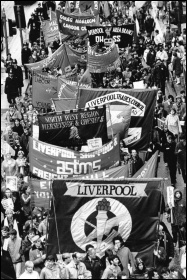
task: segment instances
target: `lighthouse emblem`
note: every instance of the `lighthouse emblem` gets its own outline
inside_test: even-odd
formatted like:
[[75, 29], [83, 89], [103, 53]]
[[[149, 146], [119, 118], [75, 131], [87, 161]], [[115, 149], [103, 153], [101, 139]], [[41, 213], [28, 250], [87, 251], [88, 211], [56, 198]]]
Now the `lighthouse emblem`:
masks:
[[76, 245], [84, 251], [87, 244], [92, 244], [96, 249], [98, 256], [102, 257], [106, 249], [112, 248], [112, 242], [113, 238], [120, 234], [124, 242], [127, 240], [130, 235], [132, 228], [132, 221], [131, 216], [128, 210], [122, 203], [115, 199], [109, 198], [98, 198], [90, 201], [85, 204], [77, 211], [73, 217], [71, 225], [71, 231], [72, 237]]

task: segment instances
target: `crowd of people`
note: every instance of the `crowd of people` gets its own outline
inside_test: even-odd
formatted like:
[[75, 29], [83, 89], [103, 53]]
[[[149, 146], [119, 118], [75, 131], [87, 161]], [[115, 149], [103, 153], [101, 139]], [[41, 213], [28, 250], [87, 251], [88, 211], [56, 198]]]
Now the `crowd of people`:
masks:
[[[9, 110], [5, 113], [6, 130], [1, 132], [1, 140], [3, 145], [8, 144], [8, 148], [1, 156], [1, 214], [3, 218], [1, 226], [1, 262], [4, 273], [18, 279], [156, 279], [179, 279], [186, 278], [186, 222], [184, 217], [185, 207], [175, 201], [177, 212], [182, 214], [171, 223], [172, 236], [163, 222], [159, 224], [157, 231], [158, 236], [153, 255], [154, 262], [153, 267], [147, 267], [142, 259], [135, 258], [120, 236], [113, 239], [113, 249], [105, 251], [105, 255], [101, 259], [97, 256], [95, 248], [91, 245], [86, 245], [86, 254], [74, 253], [65, 253], [55, 256], [47, 255], [47, 226], [49, 215], [46, 209], [32, 206], [32, 195], [29, 180], [32, 175], [29, 168], [29, 136], [33, 136], [32, 125], [37, 123], [37, 114], [42, 111], [38, 108], [34, 108], [32, 102], [32, 73], [28, 71], [26, 64], [37, 62], [46, 58], [59, 48], [62, 43], [58, 37], [51, 43], [46, 45], [41, 30], [41, 21], [49, 18], [50, 14], [48, 11], [58, 9], [65, 11], [65, 1], [61, 1], [57, 6], [55, 1], [43, 1], [42, 6], [40, 2], [28, 21], [29, 35], [29, 43], [25, 42], [21, 53], [22, 65], [25, 73], [10, 53], [3, 60], [7, 75], [4, 90], [9, 104]], [[166, 96], [166, 81], [178, 85], [182, 84], [186, 58], [186, 31], [173, 30], [168, 26], [163, 34], [157, 28], [149, 5], [137, 9], [133, 1], [108, 1], [109, 12], [107, 16], [103, 5], [100, 10], [100, 23], [104, 26], [118, 26], [131, 23], [138, 19], [140, 30], [132, 45], [123, 50], [119, 50], [121, 65], [112, 72], [91, 75], [92, 87], [103, 88], [118, 88], [131, 89], [135, 87], [135, 83], [142, 81], [144, 88], [158, 88], [157, 101], [150, 145], [146, 155], [146, 162], [156, 151], [163, 152], [164, 162], [170, 173], [171, 185], [176, 188], [177, 178], [177, 169], [182, 173], [184, 184], [186, 184], [186, 95], [184, 90], [177, 91], [176, 98], [172, 95]], [[129, 151], [122, 140], [120, 144], [121, 160], [121, 165], [129, 165], [129, 177], [133, 176], [143, 165], [143, 161], [136, 150]], [[67, 39], [66, 43], [74, 49], [84, 53], [87, 49], [87, 38], [73, 38]], [[71, 75], [77, 74], [79, 78], [83, 77], [86, 70], [82, 65], [76, 64], [71, 67]], [[12, 191], [11, 187], [7, 187], [7, 176], [17, 176], [17, 191]], [[179, 266], [174, 266], [173, 262], [176, 246], [180, 247]], [[58, 76], [62, 74], [59, 68], [51, 70], [44, 67], [43, 71]], [[157, 19], [161, 10], [168, 12], [163, 0], [159, 1]], [[30, 91], [23, 93], [24, 80], [28, 80]], [[77, 12], [72, 1], [69, 8], [71, 13]], [[165, 213], [169, 219], [169, 211], [166, 206]], [[23, 262], [26, 270], [22, 274]], [[98, 45], [98, 49], [103, 50], [103, 46]], [[180, 194], [180, 190], [176, 189], [176, 193]], [[52, 105], [51, 111], [55, 110]]]

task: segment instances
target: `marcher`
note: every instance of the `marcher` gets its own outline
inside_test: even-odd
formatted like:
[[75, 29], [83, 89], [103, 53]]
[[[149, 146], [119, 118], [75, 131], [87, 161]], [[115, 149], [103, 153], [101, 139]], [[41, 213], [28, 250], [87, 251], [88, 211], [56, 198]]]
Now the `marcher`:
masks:
[[32, 261], [27, 261], [25, 264], [25, 272], [22, 274], [21, 275], [18, 279], [40, 279], [38, 272], [37, 272], [33, 270], [34, 264]]

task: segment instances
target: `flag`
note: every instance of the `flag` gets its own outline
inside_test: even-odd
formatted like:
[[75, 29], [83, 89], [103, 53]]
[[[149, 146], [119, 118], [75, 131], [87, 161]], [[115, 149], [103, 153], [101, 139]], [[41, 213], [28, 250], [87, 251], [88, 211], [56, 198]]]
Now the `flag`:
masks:
[[59, 30], [57, 22], [56, 13], [52, 11], [51, 12], [51, 19], [49, 20], [44, 20], [41, 25], [45, 42], [47, 44], [53, 42], [57, 36], [59, 39]]
[[61, 112], [67, 110], [72, 110], [76, 108], [76, 99], [74, 98], [75, 99], [67, 98], [55, 98], [57, 99], [52, 99], [52, 101], [55, 107], [55, 111], [57, 112]]
[[128, 248], [133, 252], [138, 252], [137, 257], [143, 259], [147, 267], [153, 267], [153, 252], [156, 241], [156, 231], [159, 220], [159, 215], [161, 199], [162, 195], [160, 190], [161, 178], [156, 181], [139, 181], [138, 179], [124, 180], [117, 181], [113, 180], [104, 181], [102, 180], [77, 180], [73, 181], [67, 180], [54, 180], [52, 186], [54, 199], [53, 201], [54, 205], [51, 209], [51, 218], [49, 221], [49, 233], [47, 253], [48, 255], [67, 252], [71, 253], [76, 252], [84, 253], [87, 244], [91, 244], [95, 247], [98, 256], [103, 258], [105, 250], [113, 248], [113, 238], [120, 235]]
[[141, 169], [136, 172], [133, 176], [133, 178], [139, 178], [137, 179], [144, 178], [155, 178], [156, 170], [157, 170], [158, 158], [158, 151], [156, 151], [153, 155], [142, 167]]
[[131, 113], [132, 107], [127, 105], [120, 106], [118, 105], [110, 105], [108, 106], [107, 107], [107, 128], [108, 138], [111, 139], [113, 134], [114, 135], [118, 134], [120, 135], [120, 139], [123, 139], [127, 137], [128, 135], [128, 131], [131, 119]]

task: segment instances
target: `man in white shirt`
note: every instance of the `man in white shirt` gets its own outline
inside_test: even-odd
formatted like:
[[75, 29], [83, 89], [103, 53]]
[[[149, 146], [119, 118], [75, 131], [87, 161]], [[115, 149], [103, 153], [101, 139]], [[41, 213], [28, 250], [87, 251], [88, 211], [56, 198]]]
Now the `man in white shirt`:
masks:
[[87, 270], [85, 264], [82, 262], [81, 261], [82, 257], [80, 253], [75, 253], [73, 254], [72, 255], [72, 261], [65, 267], [68, 269], [69, 275], [69, 279], [84, 279], [84, 275]]
[[168, 54], [167, 53], [164, 49], [162, 44], [159, 44], [159, 50], [156, 54], [156, 59], [161, 59], [161, 61], [163, 61], [165, 66], [167, 67]]
[[159, 32], [159, 30], [155, 30], [155, 35], [154, 40], [156, 45], [159, 45], [160, 43], [163, 44], [164, 42], [164, 38]]
[[38, 272], [33, 270], [34, 265], [32, 261], [27, 261], [25, 264], [25, 272], [17, 279], [40, 279]]

